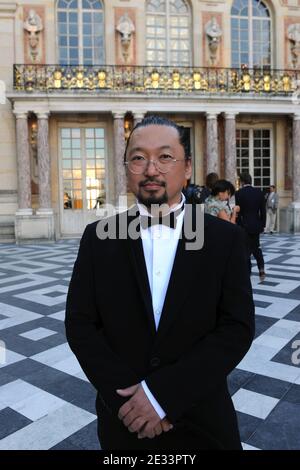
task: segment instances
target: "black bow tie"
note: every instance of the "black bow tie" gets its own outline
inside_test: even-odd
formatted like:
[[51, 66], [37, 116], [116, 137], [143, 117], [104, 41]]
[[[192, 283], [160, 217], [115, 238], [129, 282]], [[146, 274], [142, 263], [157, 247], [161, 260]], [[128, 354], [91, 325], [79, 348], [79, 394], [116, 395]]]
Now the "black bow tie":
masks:
[[140, 215], [140, 224], [143, 229], [146, 229], [152, 226], [157, 225], [164, 225], [170, 228], [175, 229], [177, 224], [177, 218], [178, 216], [182, 211], [184, 207], [184, 203], [178, 210], [171, 212], [164, 216], [160, 215], [160, 216], [151, 217], [147, 215]]

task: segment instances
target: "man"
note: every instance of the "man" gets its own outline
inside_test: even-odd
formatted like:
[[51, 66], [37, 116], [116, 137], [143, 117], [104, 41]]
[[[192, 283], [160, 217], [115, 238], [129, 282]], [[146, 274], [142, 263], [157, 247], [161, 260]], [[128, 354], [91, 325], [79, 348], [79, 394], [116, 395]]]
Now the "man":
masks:
[[236, 203], [240, 208], [238, 222], [244, 229], [246, 233], [249, 253], [249, 268], [251, 274], [251, 253], [256, 260], [259, 272], [259, 277], [262, 282], [265, 278], [264, 260], [262, 251], [260, 247], [260, 233], [262, 233], [264, 229], [266, 221], [266, 213], [264, 196], [261, 190], [252, 186], [252, 178], [250, 174], [245, 172], [240, 175], [240, 180], [242, 188], [236, 192], [235, 197]]
[[278, 206], [279, 198], [277, 192], [276, 194], [276, 189], [275, 185], [271, 185], [269, 191], [269, 195], [268, 195], [266, 203], [267, 213], [266, 232], [272, 234], [274, 234], [273, 233], [275, 229], [276, 218]]
[[[170, 120], [151, 115], [135, 126], [127, 143], [125, 162], [129, 186], [137, 198], [139, 227], [138, 237], [98, 239], [96, 223], [87, 226], [82, 238], [68, 293], [65, 324], [68, 341], [88, 378], [97, 390], [98, 435], [102, 449], [241, 449], [235, 411], [227, 388], [226, 377], [241, 360], [249, 348], [254, 335], [253, 300], [241, 228], [205, 215], [203, 248], [196, 250], [187, 250], [185, 231], [187, 210], [181, 191], [185, 181], [191, 174], [191, 163], [182, 129]], [[153, 207], [168, 207], [169, 217], [175, 224], [167, 226], [163, 223], [164, 217], [151, 217]], [[108, 219], [108, 225], [114, 222], [120, 225], [125, 213]]]

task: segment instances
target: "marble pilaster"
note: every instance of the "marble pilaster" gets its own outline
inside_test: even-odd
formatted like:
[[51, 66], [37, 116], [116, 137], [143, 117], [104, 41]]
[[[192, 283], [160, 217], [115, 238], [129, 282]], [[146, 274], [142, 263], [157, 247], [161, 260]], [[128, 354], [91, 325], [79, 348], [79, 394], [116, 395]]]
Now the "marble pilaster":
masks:
[[18, 213], [28, 214], [32, 214], [31, 197], [31, 180], [30, 157], [29, 147], [28, 124], [28, 117], [27, 113], [15, 113], [16, 119], [16, 129], [17, 151], [18, 184]]
[[293, 120], [293, 203], [297, 203], [300, 207], [300, 115], [294, 115]]
[[49, 139], [48, 113], [37, 113], [38, 123], [38, 133], [37, 137], [38, 143], [38, 161], [39, 183], [39, 211], [48, 211], [46, 212], [52, 211], [51, 206], [51, 196], [50, 167]]
[[236, 175], [236, 122], [234, 113], [225, 113], [225, 173], [225, 179], [229, 181], [235, 185]]
[[218, 146], [218, 130], [217, 113], [206, 113], [207, 125], [207, 131], [206, 129], [207, 134], [206, 139], [207, 143], [206, 147], [207, 163], [207, 174], [214, 172], [219, 174], [219, 169]]
[[293, 144], [292, 142], [293, 149], [293, 174], [292, 201], [290, 205], [286, 208], [280, 208], [280, 231], [287, 232], [300, 233], [300, 187], [299, 183], [300, 179], [300, 114], [293, 114]]
[[[125, 141], [124, 128], [124, 113], [113, 113], [114, 123], [113, 127], [114, 131], [114, 150], [115, 170], [114, 174], [115, 180], [115, 203], [117, 206], [124, 205], [124, 200], [126, 199], [127, 191], [127, 182], [124, 164]], [[122, 198], [122, 203], [120, 203], [120, 198]]]

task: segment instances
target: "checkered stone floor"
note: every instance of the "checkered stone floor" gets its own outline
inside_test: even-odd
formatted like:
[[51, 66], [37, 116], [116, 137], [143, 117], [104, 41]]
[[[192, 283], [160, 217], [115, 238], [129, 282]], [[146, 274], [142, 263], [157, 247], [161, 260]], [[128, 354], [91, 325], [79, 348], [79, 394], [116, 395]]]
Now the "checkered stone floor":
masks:
[[[52, 245], [0, 245], [0, 449], [99, 449], [96, 430], [95, 391], [85, 376], [66, 342], [63, 323], [66, 292], [78, 248], [78, 240], [64, 240]], [[241, 437], [245, 449], [300, 449], [300, 236], [266, 235], [261, 238], [265, 256], [267, 276], [264, 282], [260, 282], [254, 266], [252, 280], [256, 309], [256, 338], [249, 352], [229, 377], [229, 387], [237, 411]]]

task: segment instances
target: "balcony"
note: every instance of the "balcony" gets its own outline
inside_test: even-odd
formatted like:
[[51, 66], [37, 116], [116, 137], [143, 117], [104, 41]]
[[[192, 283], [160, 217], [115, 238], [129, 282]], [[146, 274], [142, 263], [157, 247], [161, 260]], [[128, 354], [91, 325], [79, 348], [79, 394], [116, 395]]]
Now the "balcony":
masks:
[[249, 69], [245, 67], [241, 69], [225, 68], [190, 67], [164, 67], [142, 66], [107, 66], [35, 65], [14, 64], [14, 91], [27, 93], [38, 92], [49, 94], [57, 92], [79, 91], [89, 94], [106, 94], [116, 93], [156, 95], [162, 94], [191, 95], [236, 94], [242, 94], [286, 96], [290, 96], [300, 91], [300, 70], [277, 70]]

